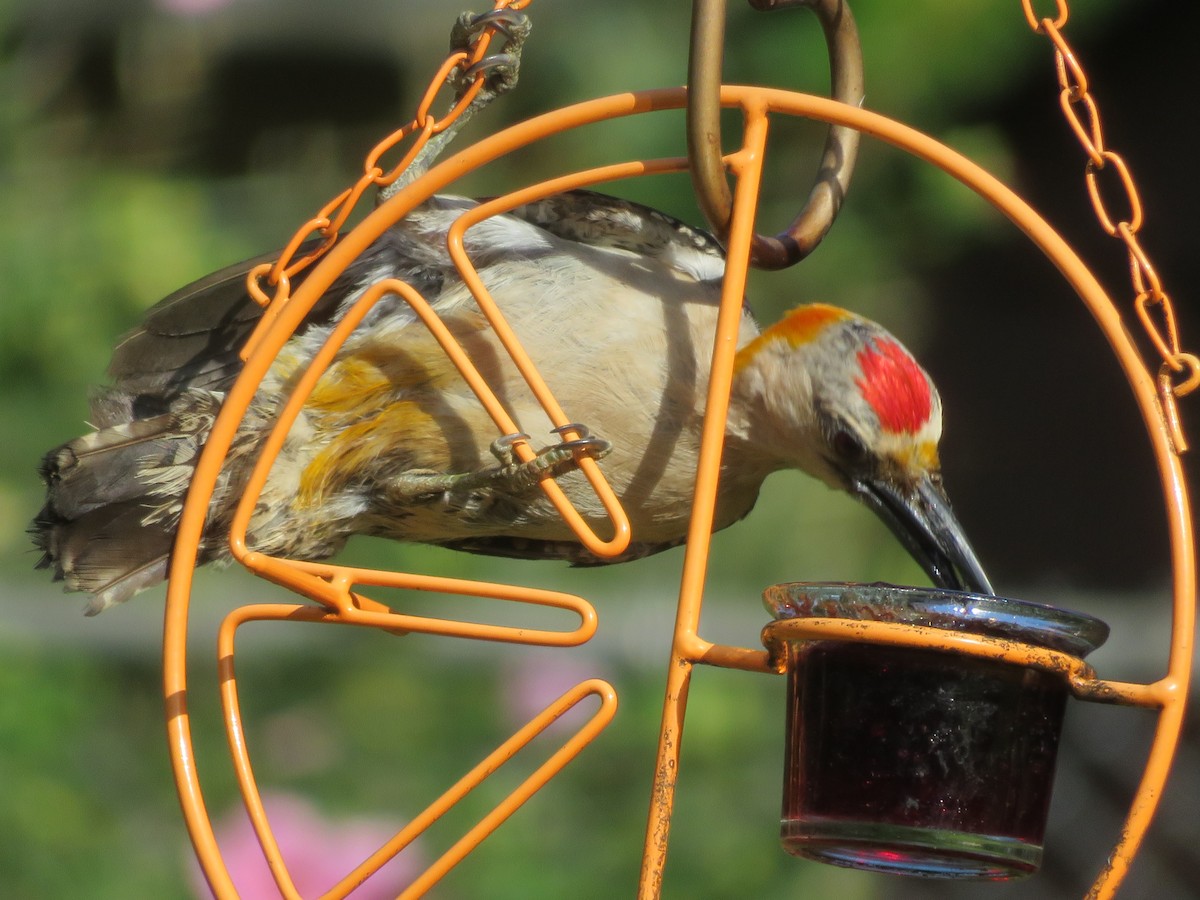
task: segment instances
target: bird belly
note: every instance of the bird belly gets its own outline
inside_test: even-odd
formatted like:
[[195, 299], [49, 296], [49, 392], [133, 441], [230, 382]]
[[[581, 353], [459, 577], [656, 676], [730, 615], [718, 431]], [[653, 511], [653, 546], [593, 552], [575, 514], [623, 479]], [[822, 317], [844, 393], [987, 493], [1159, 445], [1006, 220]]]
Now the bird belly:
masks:
[[[252, 535], [266, 546], [301, 557], [329, 556], [354, 532], [442, 544], [496, 535], [545, 542], [575, 541], [572, 533], [537, 484], [517, 491], [485, 486], [466, 490], [411, 491], [422, 476], [475, 473], [500, 465], [489, 448], [502, 433], [428, 330], [409, 316], [381, 316], [350, 336], [305, 403], [303, 414], [273, 470], [252, 525]], [[561, 269], [541, 260], [506, 260], [481, 272], [492, 295], [568, 417], [613, 444], [600, 466], [629, 514], [636, 542], [673, 545], [686, 535], [720, 286], [655, 272], [602, 253], [591, 259]], [[432, 299], [445, 322], [535, 450], [557, 443], [552, 424], [467, 290], [457, 282]], [[608, 534], [608, 513], [581, 472], [567, 472], [556, 479], [583, 518], [600, 534]], [[268, 396], [294, 382], [299, 359], [310, 358], [324, 335], [313, 333], [265, 381]], [[736, 520], [754, 501], [731, 502], [720, 526]], [[565, 302], [573, 312], [567, 317], [554, 309]]]

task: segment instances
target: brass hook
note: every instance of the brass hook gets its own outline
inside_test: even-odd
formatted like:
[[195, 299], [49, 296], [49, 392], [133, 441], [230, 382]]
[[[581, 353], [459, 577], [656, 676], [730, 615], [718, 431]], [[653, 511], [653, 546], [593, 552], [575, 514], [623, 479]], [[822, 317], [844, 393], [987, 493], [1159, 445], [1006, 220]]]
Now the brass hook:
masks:
[[[725, 0], [694, 0], [688, 75], [687, 118], [687, 142], [691, 176], [701, 210], [722, 241], [727, 239], [733, 201], [723, 165], [720, 123], [720, 95], [725, 23]], [[860, 137], [856, 130], [843, 126], [830, 126], [816, 181], [805, 206], [785, 231], [774, 236], [754, 235], [750, 262], [760, 269], [788, 268], [805, 257], [819, 244], [836, 218], [851, 179]], [[747, 0], [756, 10], [767, 11], [797, 6], [809, 6], [820, 19], [829, 51], [833, 98], [849, 105], [860, 106], [864, 95], [862, 53], [855, 22], [846, 0]]]

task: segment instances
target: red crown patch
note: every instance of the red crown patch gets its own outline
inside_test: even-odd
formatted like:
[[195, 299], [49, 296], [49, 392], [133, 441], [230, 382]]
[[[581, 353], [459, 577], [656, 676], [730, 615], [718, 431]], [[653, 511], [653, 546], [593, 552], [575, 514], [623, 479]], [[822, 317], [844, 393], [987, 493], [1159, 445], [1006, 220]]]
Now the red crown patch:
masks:
[[857, 359], [862, 375], [856, 382], [864, 398], [876, 413], [884, 430], [894, 433], [916, 433], [927, 421], [931, 412], [931, 393], [928, 381], [920, 368], [902, 346], [890, 339], [868, 343], [858, 354]]

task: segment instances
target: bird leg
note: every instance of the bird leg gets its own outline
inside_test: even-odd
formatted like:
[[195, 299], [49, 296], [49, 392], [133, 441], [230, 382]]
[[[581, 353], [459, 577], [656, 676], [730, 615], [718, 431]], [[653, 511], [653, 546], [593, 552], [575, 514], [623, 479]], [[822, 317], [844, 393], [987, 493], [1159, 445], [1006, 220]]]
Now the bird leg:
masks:
[[458, 494], [483, 490], [496, 493], [519, 494], [529, 489], [546, 477], [554, 478], [577, 468], [582, 455], [600, 460], [612, 450], [611, 442], [591, 435], [586, 426], [572, 424], [554, 429], [557, 434], [569, 430], [577, 432], [581, 437], [541, 449], [530, 461], [519, 461], [513, 449], [515, 444], [529, 439], [525, 434], [506, 435], [493, 442], [489, 451], [498, 459], [498, 465], [486, 467], [473, 472], [448, 474], [425, 470], [410, 470], [393, 478], [388, 485], [389, 493], [397, 500], [411, 500], [443, 493]]
[[499, 9], [479, 14], [463, 13], [451, 29], [450, 50], [470, 52], [477, 37], [487, 27], [493, 28], [503, 39], [502, 52], [491, 53], [466, 69], [455, 69], [448, 79], [448, 84], [456, 91], [452, 107], [457, 104], [481, 73], [487, 73], [482, 88], [460, 115], [439, 132], [432, 135], [403, 173], [379, 192], [378, 202], [382, 203], [425, 173], [464, 126], [479, 112], [488, 106], [498, 97], [513, 89], [517, 85], [522, 49], [531, 29], [529, 17], [517, 10]]

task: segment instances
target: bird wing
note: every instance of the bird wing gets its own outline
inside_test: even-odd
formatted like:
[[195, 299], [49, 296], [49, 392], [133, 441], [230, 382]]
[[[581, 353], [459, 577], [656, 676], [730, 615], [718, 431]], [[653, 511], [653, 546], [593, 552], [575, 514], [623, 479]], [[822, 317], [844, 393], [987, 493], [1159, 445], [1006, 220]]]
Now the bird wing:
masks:
[[[262, 308], [249, 297], [244, 284], [252, 268], [279, 258], [276, 252], [234, 264], [178, 289], [150, 309], [138, 327], [122, 337], [114, 351], [108, 371], [118, 393], [132, 397], [137, 418], [161, 413], [173, 398], [192, 388], [221, 392], [230, 386], [242, 367], [238, 353], [262, 315]], [[724, 253], [715, 238], [647, 206], [582, 189], [560, 194], [513, 209], [510, 215], [560, 239], [591, 246], [622, 250], [653, 258], [700, 281], [718, 280], [723, 273]], [[306, 317], [304, 329], [335, 319], [344, 299], [355, 292], [369, 276], [384, 271], [408, 280], [430, 300], [452, 269], [442, 250], [424, 234], [423, 209], [417, 208], [368, 249], [337, 278]], [[455, 198], [434, 198], [428, 208], [446, 211], [469, 208], [472, 202]], [[315, 248], [319, 238], [301, 245], [297, 257]], [[293, 283], [293, 289], [303, 282], [303, 273]], [[106, 418], [102, 401], [98, 418]]]
[[[107, 370], [115, 388], [100, 391], [93, 405], [94, 426], [101, 427], [120, 421], [160, 414], [181, 394], [194, 389], [221, 393], [230, 387], [243, 366], [239, 353], [264, 311], [246, 291], [246, 277], [254, 267], [278, 259], [278, 251], [234, 264], [177, 290], [148, 310], [142, 322], [118, 342]], [[407, 243], [391, 233], [378, 240], [340, 274], [309, 311], [298, 334], [337, 319], [346, 299], [355, 295], [384, 271], [406, 280], [426, 296], [439, 290], [444, 274], [407, 253]], [[318, 239], [300, 245], [298, 258], [316, 247]], [[306, 272], [292, 280], [292, 291], [304, 282]]]
[[[222, 392], [233, 382], [242, 366], [238, 353], [261, 317], [263, 309], [251, 299], [246, 289], [246, 276], [255, 267], [278, 258], [278, 253], [262, 255], [227, 267], [174, 291], [148, 311], [139, 326], [122, 337], [115, 349], [107, 371], [118, 391], [142, 400], [141, 415], [158, 414], [151, 398], [165, 404], [191, 387]], [[335, 306], [339, 287], [344, 290], [344, 280], [317, 303], [307, 321], [327, 320]], [[316, 246], [316, 239], [301, 246], [297, 254], [302, 255]], [[293, 286], [303, 282], [302, 275]]]
[[716, 238], [660, 211], [632, 201], [586, 190], [575, 190], [558, 194], [514, 208], [509, 214], [538, 227], [562, 239], [593, 246], [624, 250], [642, 256], [657, 259], [669, 266], [700, 281], [717, 281], [724, 275], [725, 252]]

